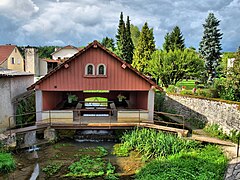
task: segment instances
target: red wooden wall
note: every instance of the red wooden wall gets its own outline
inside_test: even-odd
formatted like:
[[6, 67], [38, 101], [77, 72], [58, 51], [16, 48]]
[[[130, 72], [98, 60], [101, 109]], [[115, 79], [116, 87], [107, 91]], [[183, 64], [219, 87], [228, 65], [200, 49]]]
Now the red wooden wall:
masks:
[[[68, 63], [69, 67], [67, 68], [64, 67], [54, 73], [46, 79], [39, 84], [39, 89], [45, 91], [43, 90], [52, 91], [71, 91], [94, 90], [125, 90], [144, 91], [148, 91], [151, 86], [148, 82], [128, 68], [124, 69], [120, 66], [122, 66], [121, 62], [116, 59], [110, 55], [100, 48], [91, 47], [85, 52], [81, 54], [70, 62]], [[85, 77], [85, 66], [89, 63], [95, 64], [95, 72], [96, 74], [97, 65], [102, 63], [106, 65], [106, 77], [100, 76]]]

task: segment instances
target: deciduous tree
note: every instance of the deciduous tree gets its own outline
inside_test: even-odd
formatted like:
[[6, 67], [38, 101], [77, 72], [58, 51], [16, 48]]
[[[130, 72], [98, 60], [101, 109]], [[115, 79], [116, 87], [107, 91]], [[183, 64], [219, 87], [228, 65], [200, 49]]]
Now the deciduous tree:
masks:
[[179, 81], [186, 77], [196, 77], [200, 76], [202, 69], [203, 71], [204, 64], [203, 60], [201, 60], [197, 53], [194, 50], [190, 49], [186, 49], [182, 50], [180, 49], [176, 49], [173, 51], [171, 50], [168, 52], [164, 50], [158, 50], [154, 52], [152, 56], [152, 60], [149, 61], [147, 70], [150, 75], [158, 81], [159, 80], [160, 80], [162, 85], [166, 87], [169, 85], [173, 84], [174, 85]]

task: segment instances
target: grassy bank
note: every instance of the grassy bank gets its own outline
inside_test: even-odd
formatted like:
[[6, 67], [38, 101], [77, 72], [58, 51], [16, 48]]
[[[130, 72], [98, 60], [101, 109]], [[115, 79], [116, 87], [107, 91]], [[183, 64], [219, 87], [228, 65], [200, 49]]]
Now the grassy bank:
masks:
[[7, 173], [15, 169], [15, 162], [11, 154], [9, 153], [4, 152], [0, 152], [0, 173]]
[[148, 129], [137, 129], [129, 133], [123, 135], [121, 144], [114, 146], [114, 153], [119, 156], [127, 156], [130, 151], [136, 151], [142, 154], [143, 159], [147, 161], [146, 165], [137, 172], [136, 179], [143, 180], [152, 180], [156, 179], [167, 180], [172, 180], [176, 179], [181, 180], [192, 179], [196, 180], [209, 179], [222, 179], [227, 165], [227, 159], [222, 152], [217, 146], [212, 146], [210, 145], [204, 146], [194, 141], [179, 138], [172, 134], [165, 133], [154, 130]]

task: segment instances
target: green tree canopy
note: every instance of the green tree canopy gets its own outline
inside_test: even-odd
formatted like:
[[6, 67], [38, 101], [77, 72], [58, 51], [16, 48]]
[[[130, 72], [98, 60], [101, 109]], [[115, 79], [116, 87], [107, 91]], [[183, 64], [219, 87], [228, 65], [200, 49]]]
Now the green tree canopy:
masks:
[[132, 65], [139, 71], [145, 73], [147, 73], [146, 70], [148, 63], [151, 59], [152, 54], [155, 50], [155, 43], [153, 33], [153, 29], [149, 29], [147, 22], [146, 21], [144, 25], [142, 28], [139, 39], [137, 47], [136, 47], [134, 52], [133, 61]]
[[169, 52], [162, 50], [158, 50], [154, 52], [152, 56], [152, 60], [149, 61], [147, 70], [151, 76], [157, 80], [158, 81], [160, 80], [162, 85], [166, 87], [169, 85], [173, 84], [174, 85], [179, 81], [186, 77], [199, 77], [204, 67], [204, 62], [200, 59], [198, 55], [194, 50], [190, 49], [185, 49], [183, 50], [179, 49], [173, 50], [175, 51], [170, 50]]
[[165, 37], [165, 42], [163, 44], [163, 49], [167, 51], [171, 51], [170, 50], [174, 51], [175, 49], [179, 49], [183, 50], [185, 48], [184, 39], [180, 29], [177, 25], [176, 28], [175, 26], [171, 33], [167, 33]]
[[38, 52], [39, 58], [52, 58], [51, 55], [55, 50], [55, 48], [59, 48], [59, 46], [43, 46], [41, 47], [42, 46], [38, 47]]
[[208, 80], [210, 83], [215, 76], [216, 78], [217, 70], [218, 65], [219, 67], [219, 62], [221, 53], [220, 51], [222, 50], [220, 41], [222, 38], [222, 33], [220, 33], [220, 29], [218, 28], [220, 21], [215, 17], [213, 13], [209, 13], [209, 14], [206, 20], [205, 19], [205, 24], [203, 24], [204, 30], [203, 36], [201, 41], [200, 43], [199, 52], [201, 56], [205, 61], [205, 66]]
[[112, 38], [106, 37], [104, 39], [103, 37], [101, 44], [110, 50], [113, 51], [115, 50], [114, 44], [114, 40]]
[[138, 27], [133, 25], [132, 23], [130, 26], [131, 35], [134, 46], [135, 47], [137, 47], [139, 38], [140, 36], [140, 31]]

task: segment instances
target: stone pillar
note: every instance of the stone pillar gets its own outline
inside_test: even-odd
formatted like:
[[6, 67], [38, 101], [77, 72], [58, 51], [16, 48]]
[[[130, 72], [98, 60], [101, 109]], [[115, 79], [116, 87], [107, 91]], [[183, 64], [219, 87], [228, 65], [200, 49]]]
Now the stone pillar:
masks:
[[153, 88], [151, 88], [148, 93], [148, 112], [149, 110], [148, 114], [149, 112], [148, 119], [151, 121], [153, 121], [154, 111], [154, 103], [155, 93]]
[[49, 141], [55, 141], [57, 138], [55, 129], [51, 128], [47, 128], [44, 132], [44, 139], [48, 140]]
[[41, 121], [42, 119], [42, 91], [40, 90], [36, 90], [35, 94], [36, 108], [36, 121]]

